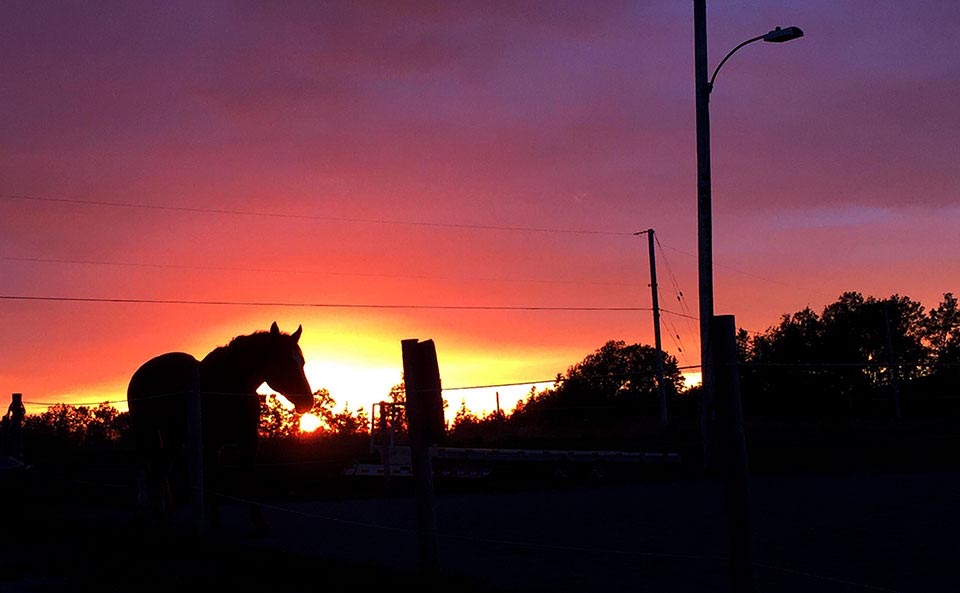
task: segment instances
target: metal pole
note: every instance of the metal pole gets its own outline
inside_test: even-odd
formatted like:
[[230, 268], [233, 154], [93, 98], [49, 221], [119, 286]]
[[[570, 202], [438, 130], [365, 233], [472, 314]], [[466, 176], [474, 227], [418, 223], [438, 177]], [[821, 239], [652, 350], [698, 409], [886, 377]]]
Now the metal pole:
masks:
[[654, 230], [651, 228], [646, 231], [648, 235], [652, 301], [656, 358], [656, 367], [659, 402], [659, 422], [662, 427], [667, 427], [668, 421], [666, 394], [666, 388], [664, 378], [664, 358], [662, 349], [657, 277], [656, 271], [655, 244]]
[[705, 466], [709, 464], [712, 436], [711, 429], [715, 415], [713, 358], [710, 326], [714, 311], [713, 292], [712, 232], [709, 101], [706, 12], [705, 0], [694, 0], [696, 120], [698, 232], [699, 312], [702, 383], [700, 401], [700, 422], [703, 441]]

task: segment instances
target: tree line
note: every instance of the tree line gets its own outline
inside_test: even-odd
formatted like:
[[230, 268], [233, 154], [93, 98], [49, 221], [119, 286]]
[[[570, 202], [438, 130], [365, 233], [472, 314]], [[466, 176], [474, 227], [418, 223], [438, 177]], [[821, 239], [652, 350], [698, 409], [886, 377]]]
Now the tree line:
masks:
[[[895, 405], [905, 417], [955, 415], [960, 408], [960, 307], [953, 293], [945, 293], [941, 302], [928, 311], [917, 301], [896, 294], [883, 300], [848, 291], [818, 313], [809, 308], [781, 316], [778, 323], [755, 335], [741, 329], [736, 336], [741, 367], [741, 386], [745, 413], [789, 417], [864, 417], [893, 415]], [[533, 390], [509, 413], [493, 413], [479, 418], [462, 403], [448, 422], [450, 436], [470, 440], [494, 439], [498, 436], [553, 435], [596, 433], [597, 438], [616, 433], [609, 428], [621, 424], [626, 432], [652, 427], [658, 404], [657, 351], [651, 346], [612, 339], [557, 376], [551, 389]], [[91, 407], [59, 404], [25, 418], [23, 434], [30, 440], [57, 441], [77, 445], [96, 445], [123, 440], [129, 431], [129, 416], [106, 403]], [[364, 409], [336, 408], [336, 402], [325, 388], [316, 391], [313, 413], [321, 422], [312, 438], [369, 435], [370, 419]], [[694, 418], [698, 387], [686, 388], [676, 357], [663, 352], [664, 386], [673, 417]], [[294, 439], [302, 436], [298, 417], [275, 398], [266, 396], [261, 403], [261, 435], [267, 439]], [[388, 395], [390, 423], [401, 436], [405, 430], [403, 383], [394, 386]]]
[[[751, 417], [850, 422], [857, 419], [886, 418], [956, 418], [960, 413], [960, 309], [953, 293], [945, 293], [941, 302], [928, 311], [918, 302], [899, 294], [880, 299], [848, 291], [818, 313], [809, 308], [781, 316], [779, 322], [756, 335], [739, 328], [737, 338], [742, 400], [745, 414]], [[480, 418], [461, 405], [452, 421], [451, 432], [472, 442], [492, 442], [506, 435], [510, 440], [523, 440], [525, 436], [565, 436], [599, 442], [643, 439], [643, 434], [657, 432], [656, 350], [647, 345], [610, 341], [557, 377], [551, 389], [533, 391], [508, 415], [494, 413]], [[685, 388], [676, 357], [664, 354], [664, 387], [673, 424], [696, 425], [698, 386]]]
[[926, 416], [956, 411], [960, 392], [960, 313], [957, 298], [948, 292], [936, 307], [928, 311], [919, 303], [904, 296], [894, 295], [885, 299], [866, 297], [856, 292], [846, 292], [819, 313], [808, 308], [781, 317], [780, 322], [759, 335], [751, 336], [741, 330], [738, 336], [742, 391], [746, 411], [844, 416], [887, 416], [899, 413], [906, 416]]

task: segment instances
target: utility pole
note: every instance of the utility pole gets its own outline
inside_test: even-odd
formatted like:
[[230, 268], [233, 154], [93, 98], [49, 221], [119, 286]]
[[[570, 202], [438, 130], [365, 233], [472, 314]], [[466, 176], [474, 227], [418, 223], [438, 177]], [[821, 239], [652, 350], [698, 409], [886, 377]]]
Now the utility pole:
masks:
[[666, 398], [666, 390], [664, 376], [664, 358], [662, 348], [658, 291], [655, 251], [655, 238], [653, 228], [635, 233], [635, 235], [647, 234], [648, 238], [650, 274], [650, 283], [652, 298], [652, 302], [656, 356], [656, 371], [659, 401], [659, 422], [661, 427], [666, 427], [668, 423], [668, 418]]

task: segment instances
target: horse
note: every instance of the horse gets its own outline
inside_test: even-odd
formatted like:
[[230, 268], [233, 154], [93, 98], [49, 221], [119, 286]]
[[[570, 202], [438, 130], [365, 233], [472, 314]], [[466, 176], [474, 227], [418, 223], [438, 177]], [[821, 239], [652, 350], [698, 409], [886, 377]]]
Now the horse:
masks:
[[[298, 414], [313, 408], [314, 396], [304, 372], [305, 359], [298, 343], [302, 332], [302, 325], [292, 334], [281, 333], [275, 321], [269, 330], [235, 337], [227, 345], [215, 348], [200, 360], [185, 352], [171, 352], [154, 357], [141, 365], [132, 376], [127, 389], [127, 399], [140, 472], [139, 503], [160, 516], [169, 516], [184, 493], [188, 454], [187, 450], [189, 415], [195, 394], [199, 391], [204, 482], [215, 489], [222, 486], [225, 457], [227, 453], [245, 481], [252, 482], [260, 415], [260, 397], [255, 390], [264, 382], [293, 404]], [[217, 507], [217, 495], [206, 497], [207, 517], [214, 529], [221, 528]], [[250, 516], [257, 534], [269, 531], [256, 502], [250, 503]]]

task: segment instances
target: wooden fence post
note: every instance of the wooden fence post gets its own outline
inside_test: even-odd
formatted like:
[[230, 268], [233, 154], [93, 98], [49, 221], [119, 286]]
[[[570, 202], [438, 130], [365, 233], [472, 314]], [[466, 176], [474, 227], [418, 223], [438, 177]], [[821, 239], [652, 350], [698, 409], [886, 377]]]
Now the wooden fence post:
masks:
[[22, 393], [12, 393], [11, 398], [11, 402], [8, 408], [7, 415], [9, 426], [8, 444], [10, 457], [22, 461], [23, 451], [22, 424], [25, 414], [25, 407], [22, 401]]
[[733, 593], [752, 593], [755, 589], [752, 567], [752, 541], [749, 514], [749, 476], [739, 377], [739, 368], [735, 337], [735, 317], [731, 315], [713, 316], [711, 328], [715, 366], [715, 397], [717, 414], [714, 432], [717, 468], [721, 474], [728, 525], [729, 549], [732, 589]]
[[439, 372], [434, 343], [430, 340], [422, 342], [416, 339], [401, 340], [407, 416], [411, 447], [411, 460], [414, 477], [417, 503], [417, 529], [421, 566], [427, 573], [435, 573], [438, 565], [438, 545], [430, 447], [438, 442], [435, 408], [436, 400], [440, 401], [440, 423], [442, 427], [443, 422]]

